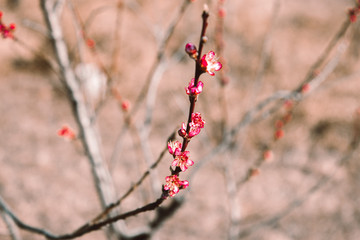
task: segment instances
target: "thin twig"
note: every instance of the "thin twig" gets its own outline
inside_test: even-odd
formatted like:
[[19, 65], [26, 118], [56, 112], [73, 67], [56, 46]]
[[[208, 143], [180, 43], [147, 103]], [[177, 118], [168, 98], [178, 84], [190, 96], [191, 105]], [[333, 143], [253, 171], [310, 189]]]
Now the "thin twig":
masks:
[[216, 24], [215, 29], [215, 46], [216, 52], [222, 65], [222, 70], [218, 74], [217, 78], [220, 85], [218, 89], [219, 91], [218, 103], [221, 114], [220, 113], [221, 118], [218, 123], [220, 131], [219, 140], [221, 140], [224, 136], [224, 134], [227, 128], [228, 118], [229, 118], [228, 109], [226, 98], [227, 94], [226, 93], [226, 87], [229, 81], [229, 77], [227, 75], [227, 65], [226, 60], [224, 56], [224, 48], [225, 44], [224, 35], [224, 22], [225, 14], [221, 14], [221, 12], [224, 12], [224, 2], [226, 1], [219, 0], [216, 7], [218, 11]]
[[315, 70], [317, 70], [325, 61], [332, 51], [339, 41], [343, 38], [351, 23], [348, 17], [347, 17], [341, 26], [338, 31], [333, 37], [323, 52], [317, 60], [312, 66], [309, 70], [304, 80], [303, 81], [302, 85], [309, 81], [309, 80], [313, 78]]
[[[262, 50], [259, 64], [254, 81], [253, 80], [252, 88], [250, 92], [250, 97], [249, 97], [246, 109], [250, 109], [254, 108], [254, 104], [259, 93], [262, 85], [263, 79], [269, 59], [270, 55], [271, 46], [273, 38], [273, 34], [276, 28], [277, 22], [279, 15], [280, 9], [281, 3], [280, 5], [280, 0], [276, 0], [273, 4], [272, 15], [271, 14], [270, 26], [269, 26], [263, 42]], [[248, 129], [245, 126], [243, 132], [242, 139], [246, 138]], [[243, 144], [238, 143], [238, 149], [242, 150]], [[253, 116], [248, 116], [251, 118]]]
[[232, 159], [228, 154], [224, 154], [225, 161], [224, 164], [224, 171], [226, 187], [229, 209], [229, 220], [230, 220], [228, 232], [228, 240], [236, 240], [238, 235], [240, 231], [240, 227], [239, 224], [241, 219], [242, 214], [241, 207], [239, 203], [238, 193], [236, 183], [236, 179], [234, 175], [233, 168], [233, 163]]
[[29, 225], [20, 220], [7, 206], [0, 196], [0, 209], [4, 211], [8, 216], [10, 216], [17, 226], [27, 231], [41, 235], [49, 239], [56, 240], [60, 240], [71, 239], [79, 237], [90, 232], [98, 230], [105, 226], [113, 223], [144, 212], [153, 210], [160, 206], [165, 199], [161, 197], [155, 201], [144, 206], [128, 212], [114, 216], [104, 220], [91, 225], [87, 225], [71, 233], [59, 235], [56, 235], [46, 230]]
[[122, 20], [124, 8], [124, 0], [118, 0], [117, 5], [116, 11], [115, 28], [114, 33], [114, 37], [113, 44], [114, 42], [112, 58], [110, 69], [112, 76], [116, 77], [118, 72], [118, 62], [117, 60], [119, 55], [120, 49], [120, 32], [122, 25]]
[[[109, 205], [104, 211], [91, 221], [92, 222], [96, 222], [100, 219], [103, 219], [111, 210], [120, 205], [122, 201], [130, 195], [137, 187], [141, 185], [144, 180], [145, 180], [147, 176], [149, 176], [151, 170], [156, 168], [160, 162], [163, 158], [164, 155], [167, 151], [167, 147], [165, 147], [163, 151], [160, 154], [156, 162], [153, 163], [147, 171], [143, 173], [143, 174], [136, 183], [132, 185], [124, 195], [115, 202]], [[173, 140], [175, 137], [175, 133], [177, 132], [173, 132], [169, 138], [168, 137], [168, 141]]]

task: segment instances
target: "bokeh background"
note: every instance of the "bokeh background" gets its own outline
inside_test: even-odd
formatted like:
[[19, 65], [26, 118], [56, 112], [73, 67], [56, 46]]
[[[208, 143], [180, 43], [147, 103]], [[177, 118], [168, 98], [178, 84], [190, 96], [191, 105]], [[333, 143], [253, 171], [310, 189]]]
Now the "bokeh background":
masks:
[[[301, 1], [227, 0], [222, 2], [226, 13], [222, 30], [224, 67], [222, 71], [230, 81], [225, 87], [221, 86], [219, 73], [214, 77], [203, 75], [204, 89], [196, 105], [206, 121], [205, 130], [190, 142], [189, 149], [194, 164], [182, 177], [190, 181], [190, 188], [180, 192], [176, 198], [183, 199], [181, 207], [153, 233], [152, 239], [264, 239], [288, 240], [293, 239], [356, 240], [360, 233], [359, 151], [351, 145], [357, 132], [359, 101], [359, 22], [352, 23], [342, 40], [346, 48], [335, 69], [317, 89], [312, 89], [292, 109], [292, 119], [284, 128], [284, 137], [274, 141], [275, 124], [287, 113], [284, 107], [260, 120], [241, 127], [233, 141], [223, 151], [212, 153], [222, 141], [223, 127], [228, 130], [234, 129], [249, 111], [257, 106], [263, 100], [279, 91], [292, 91], [301, 85], [311, 66], [315, 62], [348, 17], [347, 10], [355, 5], [352, 0], [305, 0]], [[194, 63], [183, 51], [186, 42], [198, 42], [201, 26], [201, 13], [205, 2], [209, 5], [210, 15], [205, 52], [216, 49], [219, 1], [195, 1], [188, 5], [165, 48], [163, 61], [154, 68], [161, 40], [183, 4], [182, 0], [125, 1], [105, 0], [74, 0], [65, 3], [62, 15], [63, 28], [73, 68], [84, 62], [101, 71], [101, 63], [110, 72], [109, 90], [98, 89], [90, 103], [96, 108], [103, 153], [111, 172], [118, 195], [122, 195], [157, 158], [166, 146], [169, 135], [187, 119], [188, 99], [184, 90], [194, 73]], [[77, 125], [64, 87], [59, 77], [39, 1], [0, 0], [4, 23], [17, 23], [15, 34], [21, 43], [8, 39], [0, 40], [0, 194], [18, 216], [27, 223], [59, 234], [70, 232], [100, 212], [101, 208], [95, 189], [90, 168], [80, 140], [67, 141], [57, 135], [57, 131], [65, 124], [77, 131]], [[156, 199], [167, 175], [172, 158], [167, 153], [151, 176], [121, 205], [120, 211], [124, 212], [141, 206]], [[79, 48], [73, 8], [86, 27], [86, 35], [95, 42], [96, 54], [84, 45]], [[155, 215], [151, 212], [130, 218], [125, 222], [131, 230], [145, 226]], [[126, 98], [132, 107], [138, 104], [140, 110], [131, 116], [132, 126], [124, 132], [126, 114], [120, 104]], [[143, 94], [144, 101], [136, 102], [144, 85], [155, 68], [157, 72], [151, 94]], [[96, 231], [78, 239], [106, 239], [103, 231]], [[0, 220], [0, 239], [10, 239], [5, 223]], [[258, 165], [266, 148], [271, 150], [273, 158]], [[44, 239], [38, 235], [20, 231], [24, 240]], [[146, 111], [153, 106], [150, 125], [146, 125]], [[254, 169], [252, 178], [246, 179], [250, 169]], [[282, 105], [282, 98], [269, 105]], [[50, 69], [44, 57], [56, 66]], [[337, 56], [334, 49], [327, 61]], [[121, 97], [122, 101], [113, 94], [113, 88]], [[166, 200], [165, 207], [173, 200]], [[117, 8], [118, 2], [122, 2], [121, 8]], [[315, 73], [321, 73], [321, 66]]]

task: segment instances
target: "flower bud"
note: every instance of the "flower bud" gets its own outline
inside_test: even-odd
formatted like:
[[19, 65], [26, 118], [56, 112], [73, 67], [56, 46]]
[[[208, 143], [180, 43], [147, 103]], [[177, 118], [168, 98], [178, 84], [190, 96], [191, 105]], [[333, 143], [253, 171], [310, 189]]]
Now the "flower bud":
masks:
[[185, 50], [187, 54], [191, 57], [195, 57], [193, 56], [197, 55], [197, 50], [196, 46], [192, 43], [187, 43], [185, 47]]
[[280, 129], [284, 126], [284, 122], [281, 120], [277, 120], [275, 123], [275, 127], [276, 129]]
[[277, 140], [283, 137], [284, 135], [284, 131], [282, 129], [278, 129], [278, 131], [277, 129], [274, 135], [274, 139]]
[[129, 110], [130, 106], [130, 102], [128, 100], [124, 100], [123, 102], [122, 100], [121, 107], [123, 110], [123, 111], [127, 112]]
[[186, 130], [182, 128], [178, 130], [178, 132], [179, 136], [184, 138], [186, 135]]
[[305, 94], [305, 93], [309, 92], [310, 88], [311, 88], [309, 83], [305, 83], [302, 87], [301, 89], [301, 93]]
[[249, 175], [250, 179], [251, 177], [255, 177], [259, 175], [260, 174], [260, 170], [257, 168], [253, 168], [249, 170]]
[[206, 43], [208, 41], [208, 37], [207, 36], [203, 36], [201, 40], [202, 40], [203, 43]]
[[265, 161], [269, 161], [273, 160], [274, 155], [272, 151], [268, 149], [269, 150], [265, 150], [263, 153], [263, 158]]
[[95, 41], [93, 39], [89, 38], [86, 40], [86, 45], [91, 49], [95, 47]]

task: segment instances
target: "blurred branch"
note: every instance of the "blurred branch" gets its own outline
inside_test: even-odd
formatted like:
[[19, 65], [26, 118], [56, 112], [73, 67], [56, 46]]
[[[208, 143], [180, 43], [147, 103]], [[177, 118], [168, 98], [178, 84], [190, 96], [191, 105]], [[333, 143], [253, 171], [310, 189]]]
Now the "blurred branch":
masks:
[[315, 71], [323, 64], [337, 44], [344, 36], [351, 23], [348, 17], [347, 17], [341, 26], [338, 31], [333, 37], [327, 46], [317, 60], [312, 66], [308, 72], [303, 82], [303, 84], [307, 82], [313, 78], [314, 74]]
[[258, 223], [251, 224], [251, 226], [242, 230], [237, 238], [240, 239], [249, 236], [250, 234], [259, 229], [266, 226], [270, 226], [270, 227], [275, 225], [284, 218], [290, 214], [296, 209], [301, 206], [315, 193], [322, 188], [328, 183], [332, 180], [338, 169], [349, 161], [353, 158], [355, 153], [359, 146], [359, 141], [355, 144], [351, 142], [346, 153], [338, 161], [337, 168], [331, 174], [320, 177], [316, 183], [310, 188], [308, 190], [305, 194], [296, 198], [288, 204], [288, 206], [284, 209], [268, 219], [261, 221]]
[[19, 44], [19, 45], [33, 54], [34, 54], [34, 56], [40, 59], [45, 63], [46, 67], [48, 67], [53, 73], [57, 74], [58, 72], [55, 67], [56, 63], [52, 60], [45, 56], [41, 51], [37, 51], [30, 46], [24, 41], [16, 37], [14, 37], [14, 41]]
[[151, 81], [156, 72], [157, 67], [163, 60], [166, 47], [174, 31], [176, 26], [185, 12], [185, 11], [190, 3], [190, 1], [188, 0], [183, 0], [183, 2], [179, 10], [172, 21], [171, 22], [164, 35], [160, 42], [158, 44], [158, 49], [156, 59], [151, 68], [145, 83], [144, 83], [142, 88], [137, 98], [131, 112], [130, 111], [130, 115], [134, 116], [139, 109], [141, 103], [145, 98], [147, 96], [148, 90], [151, 84]]
[[241, 207], [239, 203], [240, 203], [237, 192], [238, 194], [236, 183], [236, 179], [234, 175], [233, 168], [233, 160], [228, 154], [224, 154], [225, 160], [224, 168], [225, 182], [229, 207], [229, 218], [230, 220], [228, 232], [228, 240], [237, 240], [237, 237], [240, 231], [240, 227], [239, 224], [242, 217]]
[[[157, 90], [164, 72], [167, 67], [167, 63], [163, 57], [156, 67], [151, 78], [146, 99], [146, 110], [144, 122], [142, 122], [137, 126], [137, 130], [139, 133], [140, 138], [140, 142], [144, 156], [145, 160], [147, 166], [149, 166], [153, 160], [152, 152], [151, 150], [149, 136], [152, 119], [153, 112], [156, 100]], [[159, 186], [160, 186], [157, 174], [154, 169], [150, 174], [151, 185], [153, 194], [158, 195], [160, 190]]]
[[[339, 43], [336, 54], [327, 64], [324, 68], [323, 71], [313, 78], [307, 83], [309, 88], [306, 92], [301, 92], [304, 85], [300, 85], [286, 96], [284, 96], [284, 99], [290, 99], [296, 101], [294, 102], [299, 102], [308, 95], [315, 90], [319, 88], [319, 87], [329, 76], [335, 69], [338, 65], [340, 61], [341, 57], [346, 50], [348, 46], [347, 40]], [[257, 122], [262, 120], [270, 115], [274, 113], [282, 106], [278, 104], [264, 112], [257, 118], [253, 119], [253, 122]], [[241, 123], [237, 126], [240, 127]]]
[[[150, 167], [140, 178], [120, 199], [115, 202], [109, 205], [104, 211], [91, 221], [92, 222], [96, 222], [99, 220], [104, 218], [111, 210], [120, 205], [122, 201], [132, 193], [137, 187], [141, 185], [144, 180], [145, 180], [147, 176], [149, 176], [151, 170], [156, 168], [160, 162], [163, 158], [164, 154], [168, 151], [167, 145], [160, 154], [156, 162], [153, 163]], [[176, 131], [175, 131], [169, 136], [168, 141], [173, 140], [175, 137]]]
[[225, 13], [224, 4], [225, 1], [219, 0], [216, 6], [217, 15], [217, 19], [215, 27], [215, 44], [216, 52], [219, 57], [219, 60], [222, 64], [222, 70], [218, 74], [217, 78], [220, 85], [218, 89], [219, 91], [218, 104], [220, 109], [221, 115], [220, 113], [221, 118], [218, 125], [219, 125], [220, 131], [219, 139], [222, 139], [227, 128], [228, 120], [228, 108], [226, 98], [227, 95], [225, 86], [229, 83], [229, 78], [227, 75], [227, 64], [226, 59], [224, 56], [224, 49], [225, 45], [224, 34], [224, 19], [226, 15]]
[[144, 206], [128, 212], [114, 216], [90, 225], [86, 225], [78, 229], [71, 233], [60, 235], [56, 235], [46, 230], [29, 225], [20, 220], [7, 206], [0, 196], [0, 209], [5, 212], [9, 216], [10, 216], [15, 223], [18, 227], [28, 231], [34, 233], [41, 235], [49, 239], [57, 240], [61, 240], [70, 239], [76, 238], [93, 231], [98, 230], [104, 226], [108, 225], [117, 221], [126, 219], [127, 218], [144, 212], [153, 210], [160, 206], [164, 199], [160, 197], [160, 198], [155, 201]]
[[124, 0], [118, 0], [117, 2], [116, 15], [115, 24], [114, 39], [113, 43], [114, 42], [111, 65], [110, 67], [110, 71], [112, 75], [112, 76], [116, 77], [118, 73], [118, 63], [117, 59], [119, 55], [120, 49], [120, 31], [122, 27], [122, 20], [124, 9]]
[[[2, 205], [0, 202], [0, 214], [8, 230], [9, 236], [10, 236], [12, 240], [20, 240], [22, 239], [19, 233], [18, 229], [13, 220], [11, 217], [9, 217], [3, 209]], [[1, 197], [0, 196], [0, 201], [1, 201]], [[1, 233], [0, 235], [1, 237]]]
[[[151, 128], [151, 124], [153, 119], [153, 113], [156, 102], [157, 91], [161, 81], [163, 75], [169, 64], [169, 61], [165, 60], [165, 57], [161, 59], [161, 60], [154, 71], [154, 73], [151, 77], [150, 86], [149, 84], [148, 93], [146, 99], [146, 103], [144, 121], [141, 125], [137, 127], [141, 141], [140, 141], [147, 166], [150, 166], [151, 162], [153, 162], [153, 158], [151, 152], [149, 136]], [[152, 171], [150, 174], [152, 189], [154, 194], [156, 195], [160, 194], [159, 189], [160, 184], [159, 183], [156, 171]], [[179, 52], [183, 52], [183, 49], [180, 50], [174, 54], [175, 61], [179, 63], [179, 61], [183, 55]]]
[[0, 210], [5, 213], [10, 217], [19, 228], [35, 233], [40, 234], [46, 236], [53, 236], [52, 234], [42, 229], [31, 226], [21, 221], [10, 209], [7, 205], [6, 203], [0, 195]]
[[[82, 57], [83, 53], [84, 45], [88, 45], [87, 44], [88, 39], [93, 41], [89, 36], [88, 31], [80, 16], [80, 15], [76, 7], [72, 2], [73, 1], [68, 1], [72, 15], [73, 15], [74, 20], [73, 22], [76, 33], [77, 41], [78, 48], [81, 62], [83, 62], [83, 58]], [[105, 66], [98, 53], [97, 48], [95, 43], [92, 47], [87, 46], [96, 61], [97, 65], [107, 77], [109, 82], [113, 81], [112, 80], [111, 75], [109, 71]], [[102, 99], [102, 100], [97, 107], [96, 112], [102, 106], [104, 99]]]
[[106, 225], [113, 223], [117, 221], [125, 219], [129, 217], [134, 216], [140, 213], [153, 210], [160, 206], [164, 199], [161, 197], [155, 201], [144, 206], [128, 212], [108, 218], [102, 221], [89, 225], [84, 226], [73, 232], [73, 233], [61, 235], [51, 238], [49, 239], [69, 239], [78, 237], [88, 233], [99, 229]]
[[128, 129], [128, 127], [133, 125], [132, 119], [138, 111], [142, 101], [146, 98], [148, 99], [148, 103], [146, 115], [145, 120], [145, 125], [151, 121], [152, 110], [153, 108], [152, 106], [155, 100], [155, 96], [152, 94], [148, 95], [150, 87], [152, 93], [155, 93], [162, 74], [165, 69], [166, 65], [165, 56], [165, 50], [168, 43], [174, 31], [176, 26], [185, 12], [190, 2], [189, 0], [184, 0], [182, 5], [181, 5], [180, 9], [171, 22], [164, 35], [160, 42], [158, 44], [158, 48], [157, 55], [155, 61], [151, 67], [145, 83], [142, 88], [132, 107], [130, 112], [126, 115], [125, 124], [118, 135], [117, 139], [115, 144], [114, 151], [111, 158], [111, 162], [117, 158], [118, 153], [117, 149], [120, 147], [123, 137]]
[[[64, 80], [73, 108], [74, 114], [80, 130], [82, 142], [91, 165], [92, 171], [97, 192], [101, 202], [102, 207], [105, 208], [114, 201], [116, 196], [113, 182], [105, 162], [103, 159], [100, 147], [100, 138], [98, 134], [93, 113], [90, 113], [83, 95], [80, 86], [70, 65], [70, 61], [66, 44], [63, 37], [59, 16], [53, 9], [56, 8], [58, 2], [53, 0], [41, 0], [41, 5], [44, 17], [51, 36], [57, 62], [59, 66], [61, 75]], [[113, 228], [119, 235], [120, 231], [120, 225], [114, 225]]]
[[[311, 91], [313, 91], [321, 85], [334, 70], [338, 64], [342, 55], [345, 51], [348, 45], [344, 42], [338, 45], [337, 54], [329, 62], [324, 68], [322, 72], [308, 83], [310, 87], [309, 92], [305, 93], [307, 94]], [[291, 99], [300, 102], [306, 95], [300, 93], [295, 89], [284, 97], [286, 99]], [[268, 116], [272, 113], [278, 110], [279, 106], [275, 104], [275, 106], [271, 108], [267, 111], [261, 114], [260, 117], [256, 118], [249, 117], [249, 119], [253, 119], [249, 123], [252, 121], [256, 122]], [[248, 173], [244, 176], [238, 181], [238, 187], [246, 182], [250, 179]], [[259, 158], [255, 163], [254, 167], [259, 168], [264, 162], [263, 158]], [[266, 103], [271, 101], [265, 101]], [[250, 114], [253, 116], [255, 114]], [[240, 126], [240, 124], [237, 125]]]
[[[5, 217], [10, 216], [17, 226], [25, 230], [42, 235], [50, 239], [69, 239], [74, 238], [99, 229], [103, 226], [117, 221], [123, 219], [136, 215], [143, 212], [153, 210], [159, 206], [163, 201], [161, 197], [153, 203], [146, 205], [145, 206], [126, 213], [114, 216], [114, 217], [105, 219], [112, 210], [121, 204], [123, 200], [127, 198], [136, 188], [142, 184], [142, 183], [150, 173], [150, 170], [156, 168], [163, 158], [164, 154], [168, 151], [167, 146], [166, 146], [159, 156], [156, 162], [151, 165], [150, 169], [143, 173], [143, 174], [136, 183], [131, 186], [125, 194], [115, 202], [110, 204], [106, 209], [96, 217], [90, 221], [83, 225], [73, 232], [68, 234], [60, 235], [56, 235], [45, 230], [40, 228], [34, 227], [25, 223], [16, 216], [10, 209], [0, 195], [0, 211], [6, 213]], [[142, 236], [149, 235], [152, 231], [143, 231], [138, 233], [132, 238], [136, 238], [136, 236]], [[151, 228], [155, 228], [160, 225], [156, 217], [155, 220], [150, 223]], [[176, 131], [175, 131], [169, 136], [168, 141], [174, 139]], [[122, 236], [126, 239], [131, 239], [131, 236]], [[22, 240], [19, 238], [14, 238], [14, 240]]]
[[281, 4], [280, 5], [280, 0], [275, 0], [273, 5], [272, 14], [270, 21], [270, 25], [264, 39], [260, 59], [259, 65], [257, 70], [253, 85], [253, 90], [252, 92], [253, 94], [250, 102], [255, 102], [255, 101], [254, 97], [258, 95], [261, 86], [262, 80], [266, 70], [267, 65], [268, 65], [270, 54], [273, 38], [273, 33], [274, 33], [278, 18], [280, 10]]
[[81, 26], [81, 22], [77, 11], [71, 0], [69, 1], [67, 1], [73, 20], [72, 22], [74, 26], [76, 39], [76, 43], [80, 61], [81, 63], [84, 62], [84, 47], [85, 43], [84, 42], [84, 38], [86, 34], [85, 29]]

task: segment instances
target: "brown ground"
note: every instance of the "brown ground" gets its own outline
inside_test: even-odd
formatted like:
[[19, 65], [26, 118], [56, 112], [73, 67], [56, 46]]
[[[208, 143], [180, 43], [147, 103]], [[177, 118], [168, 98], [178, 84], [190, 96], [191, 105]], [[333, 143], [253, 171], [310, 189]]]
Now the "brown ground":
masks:
[[[228, 239], [231, 213], [238, 213], [241, 221], [237, 225], [242, 230], [256, 226], [244, 239], [288, 240], [293, 239], [356, 240], [360, 234], [359, 181], [359, 151], [340, 167], [338, 163], [348, 152], [348, 146], [354, 134], [353, 121], [355, 111], [359, 106], [360, 94], [358, 49], [359, 22], [351, 26], [347, 35], [349, 46], [335, 71], [320, 88], [311, 93], [294, 109], [292, 121], [284, 127], [285, 137], [273, 142], [274, 124], [284, 113], [279, 112], [241, 131], [232, 149], [218, 155], [202, 166], [190, 180], [191, 190], [184, 190], [179, 195], [186, 193], [186, 203], [154, 234], [153, 239], [163, 240], [170, 239]], [[57, 136], [56, 132], [64, 124], [77, 128], [67, 97], [57, 75], [50, 71], [41, 60], [22, 46], [8, 39], [0, 39], [0, 133], [0, 194], [19, 217], [27, 223], [58, 233], [70, 232], [100, 211], [100, 206], [95, 190], [88, 162], [78, 141], [65, 141]], [[270, 59], [261, 82], [254, 87], [254, 81], [259, 64], [264, 40], [270, 25], [274, 1], [256, 0], [226, 0], [225, 5], [227, 13], [225, 20], [225, 57], [230, 81], [226, 89], [229, 128], [236, 126], [246, 111], [278, 90], [292, 90], [301, 84], [310, 66], [320, 55], [346, 18], [347, 9], [354, 4], [351, 0], [322, 0], [282, 1], [276, 27], [272, 33]], [[117, 65], [118, 73], [114, 74], [115, 84], [124, 98], [133, 103], [145, 81], [156, 56], [157, 40], [172, 20], [183, 0], [127, 1], [122, 17]], [[177, 27], [166, 51], [169, 63], [163, 75], [158, 89], [150, 135], [151, 155], [154, 161], [165, 146], [167, 137], [186, 117], [188, 104], [184, 88], [193, 75], [193, 62], [187, 57], [179, 61], [171, 56], [190, 41], [197, 43], [201, 24], [200, 14], [205, 1], [196, 0], [187, 10]], [[147, 168], [137, 136], [127, 131], [115, 161], [110, 161], [117, 137], [124, 123], [123, 114], [115, 98], [109, 97], [100, 110], [98, 122], [105, 156], [111, 169], [119, 196], [125, 192]], [[195, 164], [188, 172], [195, 171], [197, 165], [216, 145], [219, 140], [223, 106], [219, 105], [219, 85], [215, 78], [203, 76], [205, 87], [197, 105], [197, 111], [201, 111], [207, 123], [205, 130], [190, 143], [189, 149]], [[50, 44], [37, 28], [45, 28], [38, 1], [21, 1], [17, 7], [11, 7], [1, 0], [0, 10], [4, 12], [4, 23], [17, 23], [15, 35], [34, 50], [52, 59]], [[93, 19], [87, 34], [96, 41], [99, 56], [106, 66], [111, 65], [114, 46], [115, 12], [115, 0], [75, 0], [74, 4], [84, 20], [95, 10], [105, 6]], [[240, 181], [261, 155], [264, 144], [272, 147], [274, 160], [260, 166], [260, 174], [241, 186], [234, 195], [229, 195], [228, 187], [235, 181]], [[122, 211], [131, 210], [155, 199], [148, 180], [122, 204]], [[64, 16], [64, 27], [74, 63], [80, 60], [76, 50], [72, 17], [67, 6]], [[205, 46], [205, 52], [214, 49], [214, 32], [216, 20], [215, 0], [207, 2], [210, 6], [209, 41]], [[157, 170], [159, 188], [168, 174], [172, 156], [166, 155]], [[128, 225], [132, 230], [153, 217], [152, 212], [128, 219]], [[102, 230], [78, 238], [84, 240], [105, 239]], [[145, 108], [142, 103], [141, 110], [134, 118], [137, 126], [143, 126]], [[0, 240], [10, 239], [4, 223], [0, 220]], [[40, 236], [21, 231], [24, 240], [44, 239]], [[321, 184], [309, 195], [309, 190], [318, 183], [322, 176], [329, 180], [326, 184]], [[96, 59], [87, 51], [84, 62], [96, 63]], [[232, 205], [229, 198], [236, 202]]]

